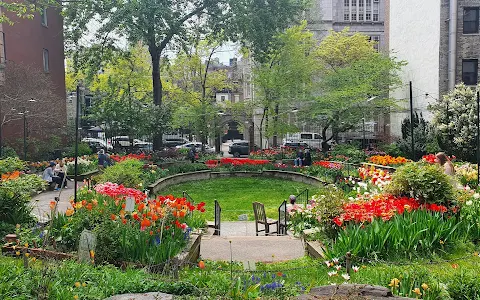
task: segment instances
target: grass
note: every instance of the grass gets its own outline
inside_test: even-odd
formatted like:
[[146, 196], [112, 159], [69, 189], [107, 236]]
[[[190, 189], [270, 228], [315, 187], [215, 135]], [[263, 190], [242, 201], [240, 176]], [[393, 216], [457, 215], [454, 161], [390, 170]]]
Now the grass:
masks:
[[223, 178], [210, 180], [198, 181], [172, 186], [160, 192], [160, 194], [171, 194], [175, 196], [181, 196], [184, 190], [193, 198], [196, 203], [202, 202], [206, 202], [206, 216], [207, 220], [214, 220], [214, 201], [216, 198], [222, 209], [221, 221], [237, 221], [239, 215], [244, 214], [248, 215], [249, 220], [254, 220], [252, 203], [256, 201], [264, 203], [267, 217], [278, 219], [278, 208], [283, 200], [287, 200], [290, 195], [297, 194], [309, 188], [309, 195], [312, 195], [320, 190], [320, 188], [301, 183], [277, 179], [261, 178], [256, 178]]

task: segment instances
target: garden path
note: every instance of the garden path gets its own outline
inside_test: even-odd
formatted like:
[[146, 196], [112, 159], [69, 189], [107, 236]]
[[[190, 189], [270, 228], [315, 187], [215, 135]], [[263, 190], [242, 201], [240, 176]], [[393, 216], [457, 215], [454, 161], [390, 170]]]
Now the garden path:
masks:
[[[60, 200], [57, 207], [58, 212], [65, 212], [70, 205], [69, 201], [72, 196], [73, 198], [74, 192], [73, 184], [74, 183], [70, 184], [68, 189], [65, 189], [61, 191], [45, 191], [37, 195], [32, 197], [31, 204], [33, 207], [32, 213], [35, 215], [40, 222], [45, 222], [50, 220], [49, 216], [50, 212], [50, 202], [60, 195]], [[78, 182], [78, 187], [79, 189], [84, 186], [83, 182]]]
[[202, 238], [201, 249], [201, 255], [203, 259], [226, 261], [230, 261], [231, 257], [235, 261], [246, 261], [265, 262], [284, 261], [303, 257], [305, 253], [304, 246], [301, 240], [290, 236], [255, 236], [255, 222], [222, 222], [221, 227], [221, 236], [216, 236], [210, 235]]

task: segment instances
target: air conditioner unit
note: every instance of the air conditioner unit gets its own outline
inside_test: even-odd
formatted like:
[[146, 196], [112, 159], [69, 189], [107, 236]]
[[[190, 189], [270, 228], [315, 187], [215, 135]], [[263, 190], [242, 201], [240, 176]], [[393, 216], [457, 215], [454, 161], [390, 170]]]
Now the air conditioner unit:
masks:
[[373, 0], [374, 3], [379, 3], [379, 0]]

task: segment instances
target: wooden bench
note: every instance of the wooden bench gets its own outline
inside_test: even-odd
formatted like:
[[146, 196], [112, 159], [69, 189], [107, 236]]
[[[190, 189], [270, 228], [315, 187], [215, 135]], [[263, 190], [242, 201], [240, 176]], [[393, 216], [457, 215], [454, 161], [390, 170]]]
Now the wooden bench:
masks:
[[[276, 220], [267, 218], [265, 213], [264, 204], [258, 202], [254, 202], [253, 205], [255, 219], [256, 235], [257, 237], [259, 232], [265, 232], [265, 235], [269, 235], [272, 233], [278, 233], [278, 221]], [[276, 225], [277, 227], [277, 231], [271, 232], [270, 231], [270, 225]], [[259, 230], [259, 224], [263, 224], [264, 228], [263, 230]]]

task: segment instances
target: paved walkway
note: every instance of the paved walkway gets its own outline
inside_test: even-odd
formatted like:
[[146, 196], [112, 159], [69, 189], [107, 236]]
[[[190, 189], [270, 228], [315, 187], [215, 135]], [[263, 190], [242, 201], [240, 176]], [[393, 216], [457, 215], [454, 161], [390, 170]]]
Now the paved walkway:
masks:
[[[32, 197], [31, 203], [33, 207], [32, 213], [37, 217], [40, 222], [45, 222], [50, 220], [50, 202], [54, 201], [55, 197], [61, 197], [57, 207], [58, 212], [65, 212], [70, 206], [69, 200], [74, 194], [73, 182], [69, 182], [69, 186], [68, 189], [64, 189], [61, 191], [45, 191], [37, 195]], [[83, 182], [78, 182], [78, 186], [79, 188], [83, 187]]]
[[231, 257], [235, 261], [273, 262], [290, 260], [303, 257], [305, 253], [304, 246], [301, 240], [289, 235], [285, 236], [255, 236], [255, 222], [223, 222], [221, 225], [221, 236], [213, 236], [213, 228], [209, 235], [202, 237], [201, 250], [201, 258], [206, 259], [226, 261], [230, 261]]

